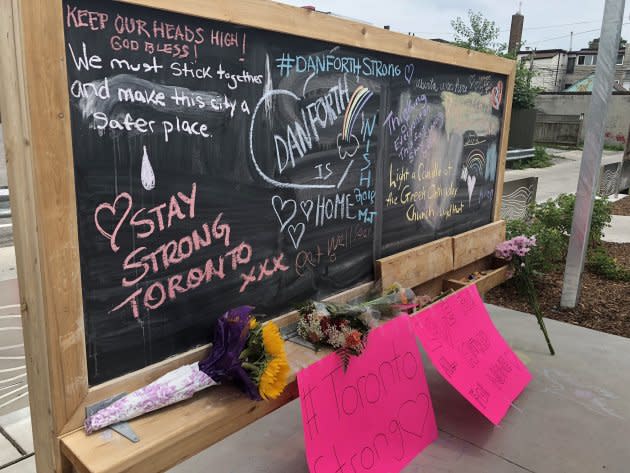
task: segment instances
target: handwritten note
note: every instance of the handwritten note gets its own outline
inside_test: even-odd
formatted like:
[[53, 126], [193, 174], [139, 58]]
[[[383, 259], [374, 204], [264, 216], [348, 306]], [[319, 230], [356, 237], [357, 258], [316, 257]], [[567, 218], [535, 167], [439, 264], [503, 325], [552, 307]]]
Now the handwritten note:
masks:
[[493, 324], [475, 286], [471, 285], [411, 318], [415, 332], [438, 372], [496, 426], [503, 419], [513, 401], [533, 378], [525, 366], [516, 356]]
[[431, 401], [419, 351], [407, 317], [399, 317], [370, 332], [367, 348], [361, 356], [352, 360], [345, 374], [339, 358], [335, 353], [300, 372], [298, 378], [307, 459], [311, 473], [333, 473], [345, 471], [384, 473], [398, 472], [420, 452], [437, 438], [437, 430]]

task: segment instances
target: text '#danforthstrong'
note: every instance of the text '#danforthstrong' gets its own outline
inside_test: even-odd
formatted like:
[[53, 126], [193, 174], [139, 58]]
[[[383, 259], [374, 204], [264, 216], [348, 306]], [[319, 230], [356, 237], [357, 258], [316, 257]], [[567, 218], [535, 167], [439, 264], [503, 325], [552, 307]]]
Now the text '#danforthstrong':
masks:
[[290, 53], [283, 53], [280, 57], [276, 58], [276, 67], [280, 72], [282, 76], [287, 76], [292, 72], [314, 74], [334, 72], [337, 73], [344, 73], [368, 77], [398, 77], [402, 74], [400, 65], [388, 63], [375, 59], [367, 57], [361, 58], [346, 56], [338, 56], [331, 54], [325, 54], [305, 56], [299, 55], [292, 56]]

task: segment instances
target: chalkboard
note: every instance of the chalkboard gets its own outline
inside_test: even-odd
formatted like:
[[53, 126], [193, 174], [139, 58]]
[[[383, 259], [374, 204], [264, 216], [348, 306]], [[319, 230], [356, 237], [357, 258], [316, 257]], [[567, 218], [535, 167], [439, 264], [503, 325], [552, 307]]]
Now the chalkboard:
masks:
[[256, 311], [272, 316], [310, 298], [321, 298], [372, 278], [374, 259], [450, 234], [458, 233], [491, 222], [505, 91], [505, 76], [330, 44], [326, 42], [102, 0], [68, 0], [63, 3], [89, 384], [98, 384], [208, 342], [214, 322], [227, 308], [245, 304], [256, 306]]

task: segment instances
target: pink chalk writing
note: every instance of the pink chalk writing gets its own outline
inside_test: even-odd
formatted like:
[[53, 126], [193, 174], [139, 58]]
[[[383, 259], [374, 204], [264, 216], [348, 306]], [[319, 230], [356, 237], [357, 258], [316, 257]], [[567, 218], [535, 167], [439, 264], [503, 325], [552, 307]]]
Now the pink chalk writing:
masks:
[[[277, 257], [270, 258], [266, 258], [263, 263], [259, 263], [258, 266], [252, 266], [248, 274], [242, 273], [241, 276], [243, 283], [239, 291], [242, 294], [250, 284], [256, 282], [260, 282], [263, 280], [271, 277], [278, 272], [286, 272], [290, 268], [282, 263], [285, 254], [281, 254]], [[271, 263], [272, 267], [268, 267]]]
[[[180, 192], [170, 197], [169, 201], [161, 204], [148, 210], [144, 208], [138, 210], [131, 215], [133, 204], [133, 200], [130, 194], [124, 192], [118, 195], [113, 203], [102, 203], [95, 209], [94, 222], [99, 233], [109, 240], [112, 251], [117, 253], [120, 248], [118, 244], [118, 235], [125, 225], [129, 226], [131, 231], [135, 233], [135, 237], [140, 239], [149, 238], [156, 230], [160, 232], [172, 226], [174, 219], [183, 220], [187, 218], [191, 219], [195, 217], [196, 183], [193, 183], [191, 193], [187, 195]], [[107, 220], [113, 219], [115, 223], [112, 230], [107, 230], [107, 224], [103, 224], [102, 215]], [[185, 207], [185, 213], [181, 208]]]

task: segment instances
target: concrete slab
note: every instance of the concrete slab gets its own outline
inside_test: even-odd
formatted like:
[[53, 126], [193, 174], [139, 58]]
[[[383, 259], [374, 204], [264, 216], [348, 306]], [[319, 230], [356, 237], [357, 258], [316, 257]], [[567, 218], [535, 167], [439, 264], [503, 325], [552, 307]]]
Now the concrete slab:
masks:
[[[428, 362], [425, 366], [441, 438], [430, 446], [405, 469], [405, 473], [482, 472], [590, 473], [599, 471], [623, 473], [629, 471], [630, 457], [628, 442], [630, 435], [630, 386], [627, 375], [630, 371], [630, 340], [550, 320], [546, 323], [558, 355], [553, 357], [548, 354], [542, 335], [533, 316], [489, 305], [492, 317], [499, 329], [533, 374], [534, 379], [499, 426], [495, 427], [480, 414], [435, 371]], [[235, 473], [308, 473], [305, 461], [299, 404], [294, 402], [172, 469], [170, 473], [189, 473], [213, 470]]]
[[27, 458], [1, 470], [2, 473], [36, 473], [35, 457], [31, 456], [32, 457]]
[[[577, 185], [582, 154], [582, 150], [570, 150], [572, 151], [548, 149], [549, 153], [562, 158], [554, 160], [554, 165], [550, 167], [537, 169], [531, 168], [520, 170], [510, 170], [508, 168], [505, 172], [505, 181], [512, 180], [528, 177], [539, 177], [536, 202], [543, 202], [562, 193], [575, 193], [577, 189]], [[623, 152], [609, 151], [604, 151], [602, 159], [602, 164], [607, 164], [622, 161]]]
[[612, 217], [611, 226], [604, 230], [603, 240], [608, 242], [621, 243], [630, 243], [630, 216], [621, 216], [613, 215]]
[[11, 444], [7, 438], [5, 438], [0, 432], [0, 468], [4, 465], [20, 458], [21, 456], [20, 452]]
[[6, 166], [5, 152], [2, 126], [0, 123], [0, 188], [8, 185], [7, 171]]
[[34, 449], [30, 413], [29, 407], [20, 409], [4, 416], [0, 417], [0, 425], [8, 436], [12, 438], [22, 449], [26, 453], [32, 453]]
[[0, 281], [3, 281], [17, 278], [15, 248], [12, 246], [8, 246], [6, 247], [0, 247]]

